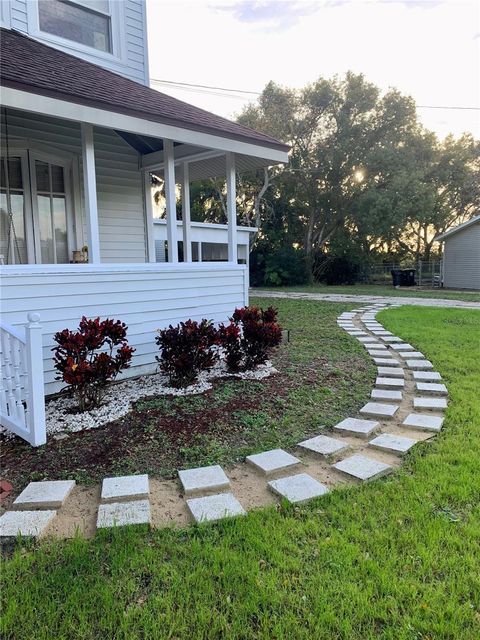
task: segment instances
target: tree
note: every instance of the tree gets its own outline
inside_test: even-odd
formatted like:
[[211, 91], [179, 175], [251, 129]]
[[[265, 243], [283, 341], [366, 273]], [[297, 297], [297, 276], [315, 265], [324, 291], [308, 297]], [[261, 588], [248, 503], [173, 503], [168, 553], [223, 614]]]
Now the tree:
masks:
[[290, 164], [269, 176], [269, 187], [261, 192], [261, 177], [254, 177], [252, 188], [259, 197], [254, 206], [256, 222], [264, 220], [269, 207], [280, 207], [283, 212], [293, 208], [299, 225], [288, 225], [270, 212], [270, 216], [280, 226], [275, 230], [268, 224], [262, 228], [262, 242], [266, 235], [282, 231], [285, 244], [301, 243], [313, 263], [315, 253], [329, 251], [340, 246], [345, 250], [349, 246], [366, 258], [386, 255], [430, 257], [435, 235], [473, 215], [478, 208], [480, 184], [479, 144], [468, 134], [457, 140], [451, 137], [440, 143], [434, 134], [423, 129], [417, 119], [414, 101], [392, 89], [382, 96], [378, 87], [366, 81], [363, 75], [347, 73], [344, 79], [321, 79], [298, 92], [269, 82], [255, 105], [249, 105], [239, 117], [240, 122], [288, 142], [292, 147]]

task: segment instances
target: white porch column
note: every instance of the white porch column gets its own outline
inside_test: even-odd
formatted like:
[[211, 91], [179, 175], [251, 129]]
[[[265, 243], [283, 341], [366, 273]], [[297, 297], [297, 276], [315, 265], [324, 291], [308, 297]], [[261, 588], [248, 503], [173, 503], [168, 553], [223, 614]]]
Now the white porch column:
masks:
[[190, 201], [190, 191], [189, 168], [189, 163], [183, 163], [182, 186], [182, 216], [183, 238], [183, 252], [184, 262], [192, 262], [191, 228]]
[[156, 256], [154, 232], [153, 213], [151, 186], [151, 175], [149, 171], [144, 171], [144, 182], [145, 204], [145, 223], [147, 246], [147, 262], [156, 262]]
[[236, 183], [235, 160], [234, 152], [226, 152], [226, 176], [227, 198], [228, 237], [228, 261], [236, 264], [238, 262], [237, 251], [237, 231], [236, 208]]
[[178, 263], [177, 223], [176, 214], [175, 181], [174, 150], [173, 141], [165, 139], [163, 140], [164, 150], [164, 176], [165, 186], [166, 208], [167, 233], [168, 253], [168, 262]]
[[82, 155], [85, 206], [88, 240], [87, 244], [88, 248], [88, 258], [90, 263], [100, 263], [100, 249], [97, 198], [94, 148], [93, 135], [93, 128], [91, 124], [81, 123]]

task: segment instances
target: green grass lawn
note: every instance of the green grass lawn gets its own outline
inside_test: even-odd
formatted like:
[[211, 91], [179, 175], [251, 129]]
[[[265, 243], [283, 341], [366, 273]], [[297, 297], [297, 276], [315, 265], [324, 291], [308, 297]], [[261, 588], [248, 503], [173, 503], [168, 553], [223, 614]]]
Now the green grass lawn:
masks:
[[468, 292], [450, 291], [441, 289], [431, 290], [401, 289], [396, 289], [392, 286], [382, 285], [343, 285], [331, 286], [318, 284], [300, 286], [282, 287], [277, 288], [261, 287], [260, 290], [266, 290], [287, 292], [300, 292], [330, 294], [350, 294], [376, 296], [409, 297], [428, 298], [465, 301], [470, 302], [480, 302], [480, 292]]
[[[436, 440], [416, 447], [397, 474], [374, 483], [340, 489], [303, 507], [282, 506], [254, 512], [244, 518], [179, 531], [134, 529], [102, 533], [90, 541], [41, 542], [38, 547], [19, 547], [2, 566], [2, 634], [6, 640], [134, 639], [371, 640], [477, 640], [480, 636], [480, 372], [480, 315], [477, 311], [405, 307], [381, 313], [382, 323], [426, 353], [448, 384], [451, 399], [442, 433]], [[329, 356], [328, 341], [321, 343], [319, 355]], [[323, 303], [315, 303], [320, 314]]]

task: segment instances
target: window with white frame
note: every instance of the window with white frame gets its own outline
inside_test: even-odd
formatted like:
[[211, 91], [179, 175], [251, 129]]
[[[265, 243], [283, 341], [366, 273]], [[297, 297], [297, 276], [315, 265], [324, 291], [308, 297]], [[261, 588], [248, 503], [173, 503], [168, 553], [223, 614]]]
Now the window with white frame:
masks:
[[112, 20], [110, 0], [38, 0], [38, 18], [40, 31], [75, 42], [81, 45], [106, 53], [113, 53], [112, 30]]

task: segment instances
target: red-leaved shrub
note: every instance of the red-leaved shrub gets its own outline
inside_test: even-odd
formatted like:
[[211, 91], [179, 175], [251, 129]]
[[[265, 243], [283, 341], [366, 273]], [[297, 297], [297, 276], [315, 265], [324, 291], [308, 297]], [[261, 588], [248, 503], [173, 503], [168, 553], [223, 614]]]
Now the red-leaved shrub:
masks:
[[57, 333], [53, 336], [57, 346], [53, 348], [55, 369], [61, 374], [56, 377], [67, 384], [67, 391], [76, 397], [81, 412], [99, 406], [107, 385], [114, 380], [121, 370], [129, 367], [133, 353], [135, 349], [129, 346], [126, 338], [127, 326], [119, 320], [107, 319], [100, 322], [100, 318], [88, 319], [83, 315], [77, 332], [66, 329]]
[[278, 310], [270, 306], [266, 310], [253, 306], [236, 309], [231, 318], [229, 325], [220, 325], [219, 332], [221, 339], [221, 344], [225, 351], [227, 365], [230, 371], [250, 370], [267, 361], [274, 347], [278, 346], [282, 339], [282, 330], [277, 321]]
[[219, 341], [218, 332], [211, 321], [202, 318], [201, 322], [189, 320], [182, 322], [175, 327], [171, 325], [166, 329], [158, 330], [158, 334], [155, 339], [161, 353], [157, 359], [160, 369], [169, 376], [170, 382], [174, 387], [184, 387], [196, 381], [200, 372], [209, 369], [214, 366], [219, 357], [218, 350], [215, 348]]

